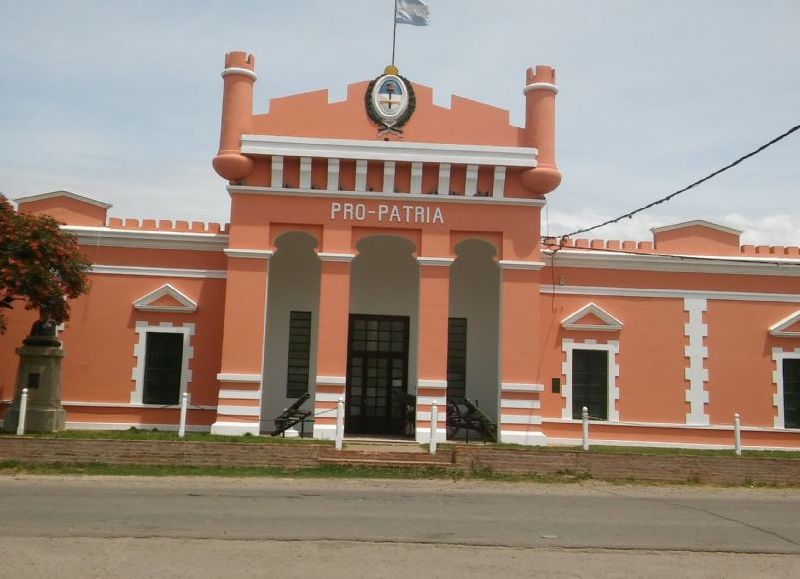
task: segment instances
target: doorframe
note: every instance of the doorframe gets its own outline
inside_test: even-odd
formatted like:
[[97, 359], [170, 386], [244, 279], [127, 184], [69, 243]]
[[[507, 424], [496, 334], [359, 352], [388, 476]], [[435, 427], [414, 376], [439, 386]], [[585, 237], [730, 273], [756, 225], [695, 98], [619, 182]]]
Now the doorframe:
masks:
[[[411, 316], [404, 315], [349, 313], [348, 320], [347, 345], [347, 359], [345, 381], [345, 406], [344, 429], [347, 434], [348, 420], [353, 420], [350, 415], [351, 401], [350, 391], [352, 386], [351, 379], [352, 359], [354, 355], [353, 344], [353, 324], [356, 319], [396, 321], [403, 321], [405, 328], [403, 353], [363, 351], [366, 356], [385, 354], [387, 358], [396, 357], [405, 357], [403, 372], [404, 392], [408, 395], [409, 379], [410, 342]], [[392, 404], [386, 406], [388, 414], [386, 420], [391, 421]], [[358, 432], [357, 434], [371, 435], [369, 434], [383, 435], [387, 433], [380, 433]], [[389, 386], [390, 391], [394, 388]]]

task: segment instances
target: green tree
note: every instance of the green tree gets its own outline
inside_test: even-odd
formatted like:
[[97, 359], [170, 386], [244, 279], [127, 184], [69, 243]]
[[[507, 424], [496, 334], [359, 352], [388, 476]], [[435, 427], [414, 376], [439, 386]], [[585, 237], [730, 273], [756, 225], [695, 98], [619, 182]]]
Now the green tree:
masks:
[[0, 194], [0, 334], [6, 330], [6, 310], [12, 309], [15, 301], [24, 301], [26, 309], [39, 311], [40, 322], [60, 323], [69, 319], [69, 305], [67, 301], [87, 292], [89, 288], [88, 273], [91, 264], [79, 251], [77, 237], [61, 230], [58, 221], [49, 216], [25, 214], [16, 212], [6, 198]]

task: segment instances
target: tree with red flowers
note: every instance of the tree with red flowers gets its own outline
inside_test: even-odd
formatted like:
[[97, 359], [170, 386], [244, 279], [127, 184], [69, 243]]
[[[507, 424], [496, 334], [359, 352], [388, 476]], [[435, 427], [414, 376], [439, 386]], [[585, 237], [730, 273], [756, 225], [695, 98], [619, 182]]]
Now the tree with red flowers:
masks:
[[24, 301], [26, 309], [39, 311], [40, 321], [58, 324], [69, 319], [69, 307], [67, 299], [75, 298], [89, 290], [88, 273], [91, 264], [79, 251], [77, 237], [61, 230], [59, 222], [49, 216], [25, 214], [16, 212], [6, 198], [0, 194], [0, 334], [6, 330], [5, 310], [11, 310], [15, 301]]

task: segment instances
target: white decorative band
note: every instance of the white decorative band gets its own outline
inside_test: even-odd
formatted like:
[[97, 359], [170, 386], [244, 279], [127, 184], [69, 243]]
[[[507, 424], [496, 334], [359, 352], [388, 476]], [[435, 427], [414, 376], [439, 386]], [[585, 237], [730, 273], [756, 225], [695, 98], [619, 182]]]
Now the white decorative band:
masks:
[[216, 375], [218, 381], [231, 382], [254, 383], [260, 383], [262, 378], [260, 374], [250, 374], [228, 373], [220, 373]]
[[240, 75], [248, 77], [254, 80], [257, 80], [257, 75], [252, 71], [248, 69], [235, 67], [230, 67], [232, 68], [227, 68], [222, 71], [221, 75], [223, 78], [229, 75]]
[[437, 266], [448, 266], [452, 265], [456, 258], [446, 257], [417, 257], [417, 261], [420, 265]]
[[219, 389], [219, 399], [242, 399], [259, 400], [261, 397], [261, 390], [245, 390], [223, 389]]
[[528, 409], [539, 409], [541, 405], [540, 400], [533, 400], [501, 399], [501, 408]]
[[558, 87], [551, 83], [534, 83], [527, 85], [524, 89], [524, 94], [534, 90], [547, 90], [552, 92], [557, 95], [558, 91]]
[[447, 380], [420, 379], [419, 379], [417, 382], [418, 388], [434, 388], [447, 389]]
[[315, 402], [338, 402], [341, 397], [342, 399], [342, 394], [317, 392], [315, 395]]
[[342, 376], [320, 376], [322, 375], [316, 377], [316, 383], [324, 385], [333, 385], [344, 386], [346, 383], [346, 377]]
[[543, 422], [540, 416], [526, 415], [501, 415], [501, 424], [509, 425], [510, 424], [533, 425], [539, 425]]
[[446, 402], [446, 396], [444, 392], [443, 395], [438, 397], [424, 396], [417, 396], [416, 401], [417, 406], [427, 405], [431, 405], [435, 401], [440, 408], [440, 411]]
[[186, 269], [178, 268], [165, 268], [151, 267], [129, 266], [105, 265], [96, 264], [91, 266], [91, 274], [97, 274], [165, 277], [197, 278], [220, 279], [224, 279], [228, 273], [224, 270]]
[[355, 258], [355, 254], [343, 253], [319, 252], [318, 256], [321, 261], [342, 262], [351, 262]]
[[217, 414], [240, 416], [260, 416], [260, 408], [257, 406], [246, 406], [224, 405], [219, 405], [217, 409]]
[[504, 392], [541, 392], [544, 390], [544, 386], [542, 384], [522, 383], [512, 383], [508, 382], [501, 384], [501, 390]]
[[274, 251], [261, 249], [224, 249], [223, 252], [230, 257], [256, 259], [271, 259], [274, 255]]
[[[416, 420], [421, 421], [432, 421], [432, 411], [416, 411]], [[437, 412], [437, 424], [441, 425], [441, 424], [445, 422], [447, 417], [446, 410], [440, 407]]]
[[498, 263], [501, 269], [531, 270], [539, 271], [546, 265], [544, 262], [535, 262], [511, 260], [499, 260]]

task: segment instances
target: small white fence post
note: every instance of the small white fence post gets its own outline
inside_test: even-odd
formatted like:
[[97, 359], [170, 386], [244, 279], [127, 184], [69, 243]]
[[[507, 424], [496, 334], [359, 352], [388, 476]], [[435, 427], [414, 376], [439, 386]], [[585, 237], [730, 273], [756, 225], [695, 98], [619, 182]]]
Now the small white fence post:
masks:
[[181, 396], [180, 411], [180, 418], [179, 425], [178, 436], [182, 438], [185, 436], [186, 425], [188, 404], [188, 393], [184, 392]]
[[740, 457], [742, 453], [741, 442], [741, 431], [740, 416], [737, 412], [734, 416], [734, 432], [735, 454]]
[[436, 454], [437, 446], [438, 415], [438, 403], [434, 399], [431, 406], [431, 414], [430, 439], [429, 450], [430, 454]]
[[25, 426], [27, 410], [28, 400], [28, 388], [23, 388], [21, 393], [20, 408], [19, 412], [18, 423], [16, 433], [19, 436], [25, 434]]
[[584, 406], [581, 413], [582, 419], [582, 430], [583, 446], [583, 450], [589, 450], [589, 415], [588, 408]]
[[343, 445], [344, 423], [344, 398], [339, 398], [337, 403], [336, 416], [335, 448], [339, 451], [342, 450]]

